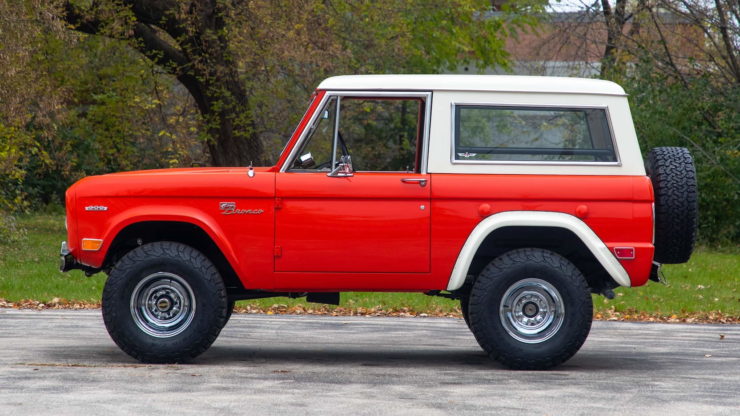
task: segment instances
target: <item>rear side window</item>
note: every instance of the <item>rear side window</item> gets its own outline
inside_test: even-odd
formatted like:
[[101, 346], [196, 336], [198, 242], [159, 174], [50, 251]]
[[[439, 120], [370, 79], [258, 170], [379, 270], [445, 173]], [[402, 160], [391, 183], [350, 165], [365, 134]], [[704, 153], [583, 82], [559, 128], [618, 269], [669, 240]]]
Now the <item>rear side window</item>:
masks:
[[457, 105], [454, 110], [454, 161], [588, 162], [618, 162], [607, 119], [606, 109], [600, 108], [509, 107], [505, 106]]

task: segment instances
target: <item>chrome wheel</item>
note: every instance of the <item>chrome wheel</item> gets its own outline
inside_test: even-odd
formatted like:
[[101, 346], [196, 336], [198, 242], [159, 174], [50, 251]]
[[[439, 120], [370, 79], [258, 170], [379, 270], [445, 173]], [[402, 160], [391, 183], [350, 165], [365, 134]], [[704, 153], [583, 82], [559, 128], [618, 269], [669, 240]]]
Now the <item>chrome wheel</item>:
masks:
[[170, 338], [182, 333], [192, 322], [195, 312], [195, 298], [189, 284], [181, 277], [171, 273], [159, 272], [150, 275], [141, 280], [132, 292], [130, 307], [131, 313], [135, 323], [144, 332], [154, 337], [161, 338]]
[[563, 323], [565, 310], [560, 294], [554, 286], [544, 280], [532, 278], [518, 281], [507, 290], [502, 298], [499, 310], [500, 318], [504, 328], [510, 336], [521, 342], [532, 344], [544, 342], [556, 334]]

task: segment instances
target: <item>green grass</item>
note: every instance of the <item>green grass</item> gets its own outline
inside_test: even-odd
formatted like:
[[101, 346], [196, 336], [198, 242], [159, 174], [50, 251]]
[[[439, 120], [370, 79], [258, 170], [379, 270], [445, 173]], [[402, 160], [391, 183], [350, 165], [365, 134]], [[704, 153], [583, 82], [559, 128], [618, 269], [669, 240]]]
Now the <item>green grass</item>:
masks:
[[[593, 297], [596, 313], [611, 314], [615, 312], [625, 314], [645, 313], [649, 315], [676, 316], [701, 315], [716, 312], [735, 318], [740, 317], [740, 250], [737, 246], [723, 249], [713, 249], [699, 248], [689, 263], [682, 265], [669, 265], [664, 268], [669, 286], [653, 283], [637, 288], [621, 288], [616, 290], [617, 297], [611, 301], [599, 296]], [[57, 271], [59, 243], [65, 238], [62, 216], [57, 213], [18, 217], [19, 224], [28, 230], [27, 236], [18, 243], [9, 244], [0, 242], [0, 298], [13, 302], [28, 299], [48, 302], [55, 298], [92, 303], [99, 302], [105, 278], [104, 273], [87, 278], [80, 270], [64, 274]], [[460, 304], [456, 301], [414, 293], [343, 293], [341, 308], [379, 308], [385, 311], [395, 310], [434, 314], [456, 313]], [[279, 304], [289, 308], [301, 305], [307, 309], [318, 309], [322, 306], [307, 303], [304, 299], [273, 298], [260, 300], [240, 302], [239, 306], [253, 305], [265, 309]]]
[[106, 275], [100, 274], [87, 278], [82, 271], [76, 270], [65, 274], [58, 271], [60, 243], [66, 239], [63, 215], [43, 214], [33, 216], [21, 216], [18, 220], [19, 225], [27, 230], [27, 236], [20, 241], [10, 244], [0, 242], [0, 297], [10, 301], [18, 301], [24, 299], [31, 299], [47, 302], [55, 298], [95, 303], [99, 302]]

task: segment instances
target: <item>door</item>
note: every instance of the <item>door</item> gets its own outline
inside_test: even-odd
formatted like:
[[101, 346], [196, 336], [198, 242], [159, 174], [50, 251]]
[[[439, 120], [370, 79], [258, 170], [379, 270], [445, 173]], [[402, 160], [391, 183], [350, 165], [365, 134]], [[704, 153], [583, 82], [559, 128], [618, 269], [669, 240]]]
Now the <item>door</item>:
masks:
[[294, 157], [276, 178], [276, 229], [275, 270], [279, 272], [420, 273], [430, 271], [430, 177], [419, 168], [427, 97], [423, 94], [401, 96], [387, 93], [380, 95], [345, 95], [328, 95], [324, 106], [304, 139]]

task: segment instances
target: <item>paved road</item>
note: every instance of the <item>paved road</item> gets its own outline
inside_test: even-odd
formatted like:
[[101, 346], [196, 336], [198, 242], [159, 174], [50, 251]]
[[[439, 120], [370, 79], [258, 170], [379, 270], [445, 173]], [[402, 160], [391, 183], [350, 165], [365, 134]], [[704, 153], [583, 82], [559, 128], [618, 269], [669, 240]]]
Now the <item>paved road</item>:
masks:
[[514, 372], [488, 361], [461, 320], [434, 318], [365, 318], [235, 315], [211, 349], [190, 365], [141, 365], [119, 351], [105, 331], [98, 311], [51, 311], [37, 312], [0, 309], [0, 414], [106, 415], [123, 414], [198, 414], [248, 415], [259, 414], [386, 415], [484, 414], [529, 415], [567, 414], [668, 415], [736, 415], [740, 413], [740, 326], [653, 324], [596, 322], [583, 349], [565, 365], [548, 372]]

